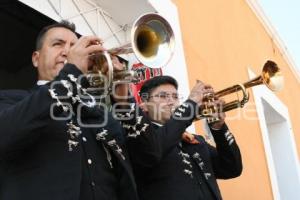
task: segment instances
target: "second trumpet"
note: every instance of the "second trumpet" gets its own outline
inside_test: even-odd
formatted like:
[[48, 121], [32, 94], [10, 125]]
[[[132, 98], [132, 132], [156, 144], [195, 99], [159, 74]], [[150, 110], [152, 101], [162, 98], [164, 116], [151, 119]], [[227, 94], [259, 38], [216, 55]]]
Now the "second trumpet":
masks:
[[226, 112], [238, 108], [242, 108], [249, 100], [249, 94], [246, 89], [252, 87], [257, 86], [263, 84], [267, 86], [271, 91], [276, 92], [282, 89], [284, 84], [284, 80], [282, 75], [280, 69], [275, 62], [269, 60], [264, 64], [261, 75], [242, 84], [237, 84], [219, 91], [214, 94], [208, 94], [206, 98], [207, 103], [213, 102], [215, 98], [225, 97], [227, 95], [241, 91], [242, 93], [242, 98], [240, 99], [234, 100], [227, 103], [221, 108], [217, 108], [209, 106], [205, 106], [200, 112], [200, 118], [206, 118], [209, 123], [216, 121], [218, 121], [218, 117], [214, 117], [215, 112]]

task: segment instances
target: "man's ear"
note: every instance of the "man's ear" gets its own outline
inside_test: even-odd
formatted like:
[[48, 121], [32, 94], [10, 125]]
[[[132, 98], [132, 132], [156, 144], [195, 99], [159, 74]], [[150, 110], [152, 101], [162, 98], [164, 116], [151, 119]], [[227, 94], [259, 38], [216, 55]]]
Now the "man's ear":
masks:
[[32, 55], [32, 62], [34, 67], [38, 67], [39, 56], [39, 52], [38, 51], [34, 51]]
[[139, 105], [139, 106], [144, 112], [148, 112], [148, 109], [146, 104], [148, 103], [146, 102], [141, 102]]

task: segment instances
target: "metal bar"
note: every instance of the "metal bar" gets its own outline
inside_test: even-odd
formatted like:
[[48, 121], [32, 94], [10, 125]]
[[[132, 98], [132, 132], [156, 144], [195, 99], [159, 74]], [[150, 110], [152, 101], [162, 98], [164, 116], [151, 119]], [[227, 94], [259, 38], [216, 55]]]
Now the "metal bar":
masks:
[[72, 1], [75, 6], [77, 10], [84, 20], [94, 35], [97, 35], [91, 26], [86, 18], [83, 14], [80, 14], [81, 11], [79, 7], [75, 1], [76, 0], [72, 0]]
[[57, 15], [62, 19], [64, 18], [62, 17], [60, 12], [58, 11], [57, 10], [51, 1], [52, 0], [47, 0], [50, 5]]
[[94, 7], [96, 8], [88, 9], [90, 10], [80, 11], [78, 14], [67, 17], [64, 19], [71, 19], [79, 16], [93, 11], [99, 9], [99, 7]]
[[105, 11], [95, 3], [89, 0], [83, 0], [86, 2], [91, 5], [93, 6], [91, 7], [97, 7], [100, 12], [101, 12], [108, 17], [112, 19], [113, 19], [112, 16], [111, 16]]
[[101, 16], [102, 16], [104, 21], [108, 27], [112, 34], [115, 38], [119, 44], [120, 46], [122, 44], [117, 35], [116, 36], [116, 32], [115, 34], [107, 20], [106, 19], [103, 13], [101, 12], [100, 11]]

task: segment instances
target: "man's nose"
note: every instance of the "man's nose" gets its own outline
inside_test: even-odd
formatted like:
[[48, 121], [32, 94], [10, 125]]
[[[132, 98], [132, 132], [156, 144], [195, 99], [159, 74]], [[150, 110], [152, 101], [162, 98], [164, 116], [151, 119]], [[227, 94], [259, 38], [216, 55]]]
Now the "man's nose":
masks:
[[66, 44], [65, 46], [64, 44], [64, 46], [61, 53], [63, 56], [67, 56], [67, 55], [70, 50], [71, 46]]
[[171, 105], [176, 104], [174, 103], [178, 100], [176, 99], [171, 95], [169, 95], [168, 94], [167, 99], [168, 104], [173, 104]]

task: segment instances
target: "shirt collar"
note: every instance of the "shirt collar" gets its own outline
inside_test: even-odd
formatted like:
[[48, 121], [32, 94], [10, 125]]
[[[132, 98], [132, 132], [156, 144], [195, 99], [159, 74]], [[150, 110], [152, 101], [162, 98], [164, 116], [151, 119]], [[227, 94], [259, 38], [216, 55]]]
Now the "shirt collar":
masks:
[[46, 80], [38, 80], [37, 83], [38, 86], [44, 85], [48, 83], [50, 81]]
[[160, 127], [163, 126], [162, 124], [152, 121], [152, 123]]

